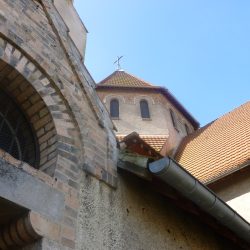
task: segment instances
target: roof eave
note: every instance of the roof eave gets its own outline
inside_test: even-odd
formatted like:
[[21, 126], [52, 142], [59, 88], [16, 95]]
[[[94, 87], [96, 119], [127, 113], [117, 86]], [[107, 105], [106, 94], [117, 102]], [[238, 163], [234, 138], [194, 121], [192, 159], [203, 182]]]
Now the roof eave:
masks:
[[204, 185], [208, 186], [213, 185], [225, 178], [231, 175], [232, 175], [237, 172], [250, 166], [250, 160], [247, 160], [247, 161], [240, 165], [232, 169], [231, 170], [231, 171], [226, 172], [223, 174], [214, 178], [212, 178], [204, 182]]
[[166, 157], [159, 160], [149, 163], [148, 169], [152, 174], [166, 183], [182, 194], [186, 198], [191, 201], [204, 211], [213, 217], [219, 222], [233, 232], [240, 238], [249, 244], [250, 244], [250, 224], [228, 205], [214, 193], [197, 179], [193, 176], [184, 168], [179, 164], [169, 157]]

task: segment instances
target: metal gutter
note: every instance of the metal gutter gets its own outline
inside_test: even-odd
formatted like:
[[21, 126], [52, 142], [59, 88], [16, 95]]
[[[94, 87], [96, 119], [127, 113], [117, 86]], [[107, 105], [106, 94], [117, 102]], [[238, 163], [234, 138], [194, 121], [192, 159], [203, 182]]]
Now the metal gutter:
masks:
[[218, 197], [214, 193], [195, 178], [180, 165], [170, 158], [166, 157], [156, 161], [149, 163], [149, 170], [152, 174], [156, 176], [172, 187], [177, 190], [185, 197], [193, 202], [204, 211], [208, 213], [223, 225], [230, 229], [232, 232], [236, 233], [238, 237], [244, 239], [248, 243], [250, 243], [250, 224], [245, 220], [229, 206]]

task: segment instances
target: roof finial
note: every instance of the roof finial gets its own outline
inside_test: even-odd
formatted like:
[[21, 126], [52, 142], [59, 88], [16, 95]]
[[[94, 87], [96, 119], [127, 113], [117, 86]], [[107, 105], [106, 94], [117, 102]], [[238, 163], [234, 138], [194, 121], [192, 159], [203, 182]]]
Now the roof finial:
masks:
[[117, 56], [117, 60], [113, 63], [116, 64], [117, 64], [117, 70], [121, 70], [120, 60], [124, 57], [123, 56], [119, 56], [121, 57]]

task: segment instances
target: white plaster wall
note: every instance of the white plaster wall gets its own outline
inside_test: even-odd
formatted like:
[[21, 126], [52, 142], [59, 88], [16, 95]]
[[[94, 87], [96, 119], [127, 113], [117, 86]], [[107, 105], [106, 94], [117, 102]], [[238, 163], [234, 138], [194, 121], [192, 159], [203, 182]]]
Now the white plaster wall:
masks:
[[118, 176], [118, 189], [112, 189], [103, 183], [90, 176], [83, 176], [80, 188], [80, 208], [78, 220], [77, 239], [77, 249], [82, 250], [107, 250], [160, 250], [164, 249], [169, 250], [181, 249], [188, 250], [228, 249], [206, 225], [200, 223], [189, 214], [185, 213], [174, 206], [162, 196], [151, 190], [150, 186], [146, 185], [142, 180], [134, 176], [124, 174]]
[[250, 223], [250, 192], [247, 193], [231, 200], [227, 201], [228, 206], [229, 205], [236, 211], [246, 220]]
[[238, 213], [245, 219], [250, 223], [250, 170], [245, 170], [247, 171], [240, 172], [240, 171], [234, 175], [217, 184], [216, 186], [212, 187], [213, 191], [229, 205]]

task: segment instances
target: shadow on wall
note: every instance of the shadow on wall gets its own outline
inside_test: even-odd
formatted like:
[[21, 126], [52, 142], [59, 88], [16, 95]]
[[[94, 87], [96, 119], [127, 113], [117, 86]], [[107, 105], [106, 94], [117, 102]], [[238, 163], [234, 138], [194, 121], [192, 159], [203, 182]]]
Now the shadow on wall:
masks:
[[248, 166], [243, 169], [236, 172], [228, 176], [227, 176], [213, 184], [208, 185], [210, 189], [211, 189], [226, 202], [227, 202], [236, 198], [243, 195], [248, 194], [250, 195], [250, 166]]

